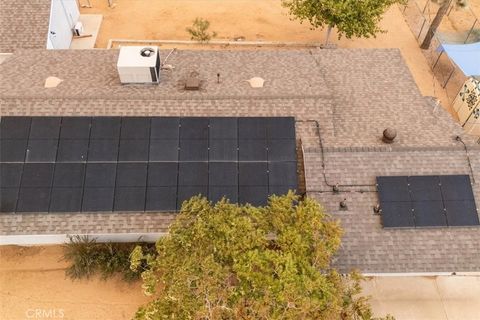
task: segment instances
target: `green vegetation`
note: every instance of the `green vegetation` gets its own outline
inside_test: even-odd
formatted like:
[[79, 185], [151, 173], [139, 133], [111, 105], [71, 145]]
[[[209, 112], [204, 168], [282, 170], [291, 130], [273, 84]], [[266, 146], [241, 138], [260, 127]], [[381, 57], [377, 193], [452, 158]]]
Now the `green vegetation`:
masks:
[[133, 249], [139, 245], [145, 252], [154, 252], [154, 244], [138, 243], [97, 243], [94, 239], [90, 239], [86, 236], [77, 236], [70, 237], [70, 242], [64, 245], [64, 259], [72, 264], [66, 269], [66, 275], [73, 279], [88, 278], [93, 275], [99, 273], [104, 280], [116, 274], [122, 274], [124, 279], [128, 281], [138, 280], [140, 276], [140, 272], [136, 272], [130, 269], [130, 255]]
[[211, 40], [211, 38], [215, 37], [217, 34], [216, 32], [209, 33], [208, 30], [210, 26], [210, 22], [209, 21], [202, 18], [196, 18], [193, 22], [192, 27], [187, 27], [186, 30], [191, 36], [191, 40], [193, 40], [201, 42], [207, 42]]
[[131, 267], [134, 272], [142, 271], [143, 287], [145, 294], [153, 296], [153, 300], [138, 310], [135, 319], [314, 319], [335, 320], [372, 319], [372, 313], [365, 297], [359, 297], [361, 277], [356, 273], [341, 275], [331, 265], [332, 258], [339, 248], [342, 231], [338, 223], [325, 214], [320, 205], [312, 199], [301, 199], [292, 193], [281, 197], [272, 196], [267, 207], [258, 207], [234, 205], [225, 200], [213, 204], [204, 198], [195, 197], [183, 204], [181, 212], [170, 228], [169, 235], [159, 239], [156, 245], [156, 255], [137, 246], [131, 256]]
[[326, 45], [328, 42], [332, 28], [336, 28], [339, 37], [344, 36], [349, 39], [353, 37], [364, 37], [368, 38], [375, 35], [380, 32], [385, 32], [378, 25], [383, 15], [388, 8], [395, 3], [405, 3], [406, 0], [309, 0], [282, 0], [283, 6], [289, 9], [291, 15], [302, 22], [307, 20], [314, 29], [327, 27]]

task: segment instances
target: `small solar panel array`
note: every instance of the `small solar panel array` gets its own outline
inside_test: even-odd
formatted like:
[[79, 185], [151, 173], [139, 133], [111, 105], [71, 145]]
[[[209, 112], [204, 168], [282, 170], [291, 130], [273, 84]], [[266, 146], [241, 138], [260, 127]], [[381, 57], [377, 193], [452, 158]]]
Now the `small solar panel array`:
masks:
[[470, 226], [479, 224], [479, 219], [469, 175], [442, 175], [440, 176], [387, 176], [377, 177], [377, 185], [379, 193], [383, 225], [386, 228], [415, 227], [436, 227], [459, 226]]
[[297, 173], [295, 127], [294, 118], [218, 118], [196, 117], [3, 117], [0, 121], [0, 161], [1, 212], [159, 211], [177, 211], [184, 200], [200, 193], [214, 202], [225, 196], [233, 202], [265, 205], [270, 194], [284, 194], [289, 190], [297, 188]]

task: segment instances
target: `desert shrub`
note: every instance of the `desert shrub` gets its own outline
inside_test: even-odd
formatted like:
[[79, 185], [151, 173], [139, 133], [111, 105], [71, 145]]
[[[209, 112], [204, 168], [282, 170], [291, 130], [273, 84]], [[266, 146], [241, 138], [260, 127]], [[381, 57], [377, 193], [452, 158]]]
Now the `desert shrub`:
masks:
[[133, 271], [130, 267], [130, 255], [133, 249], [137, 246], [148, 252], [154, 252], [154, 244], [143, 243], [139, 242], [135, 243], [97, 243], [95, 239], [91, 239], [86, 236], [70, 236], [70, 241], [64, 245], [64, 254], [63, 259], [71, 263], [66, 271], [66, 275], [72, 279], [88, 278], [95, 274], [100, 274], [104, 280], [116, 274], [122, 274], [125, 281], [134, 281], [140, 278], [141, 271]]
[[193, 22], [192, 27], [187, 27], [186, 30], [191, 36], [191, 40], [193, 40], [201, 42], [207, 42], [211, 40], [211, 38], [215, 37], [217, 34], [216, 32], [209, 33], [208, 30], [210, 26], [210, 22], [208, 20], [201, 18], [196, 18]]

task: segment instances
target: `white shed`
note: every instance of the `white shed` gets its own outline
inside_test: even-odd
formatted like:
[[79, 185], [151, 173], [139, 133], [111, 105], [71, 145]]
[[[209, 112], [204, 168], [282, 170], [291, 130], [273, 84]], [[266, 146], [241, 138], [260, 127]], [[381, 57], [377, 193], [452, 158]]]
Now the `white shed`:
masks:
[[73, 30], [79, 19], [80, 14], [77, 0], [52, 0], [51, 5], [49, 25], [47, 40], [47, 49], [69, 49], [73, 35]]

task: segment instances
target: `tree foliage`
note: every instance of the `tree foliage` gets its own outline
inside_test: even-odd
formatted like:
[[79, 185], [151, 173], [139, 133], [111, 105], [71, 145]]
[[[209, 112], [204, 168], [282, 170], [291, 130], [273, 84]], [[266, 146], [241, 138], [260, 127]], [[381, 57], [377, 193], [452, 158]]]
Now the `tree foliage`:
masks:
[[392, 5], [396, 3], [404, 3], [406, 0], [282, 0], [283, 6], [289, 9], [290, 14], [301, 21], [308, 21], [313, 28], [321, 28], [328, 27], [329, 29], [336, 27], [339, 39], [342, 35], [349, 39], [353, 37], [364, 37], [368, 38], [375, 35], [380, 32], [385, 32], [378, 25], [385, 11]]
[[157, 255], [145, 254], [138, 246], [131, 255], [131, 268], [136, 271], [143, 264], [149, 265], [142, 274], [144, 291], [154, 299], [137, 312], [136, 319], [331, 319], [372, 319], [372, 314], [365, 298], [358, 298], [360, 277], [354, 273], [344, 277], [331, 267], [331, 260], [340, 245], [341, 230], [338, 223], [326, 215], [318, 203], [311, 199], [301, 200], [292, 193], [281, 197], [272, 196], [267, 207], [242, 206], [231, 204], [225, 199], [214, 205], [204, 198], [195, 197], [183, 204], [181, 212], [171, 227], [168, 235], [159, 239], [156, 245]]

